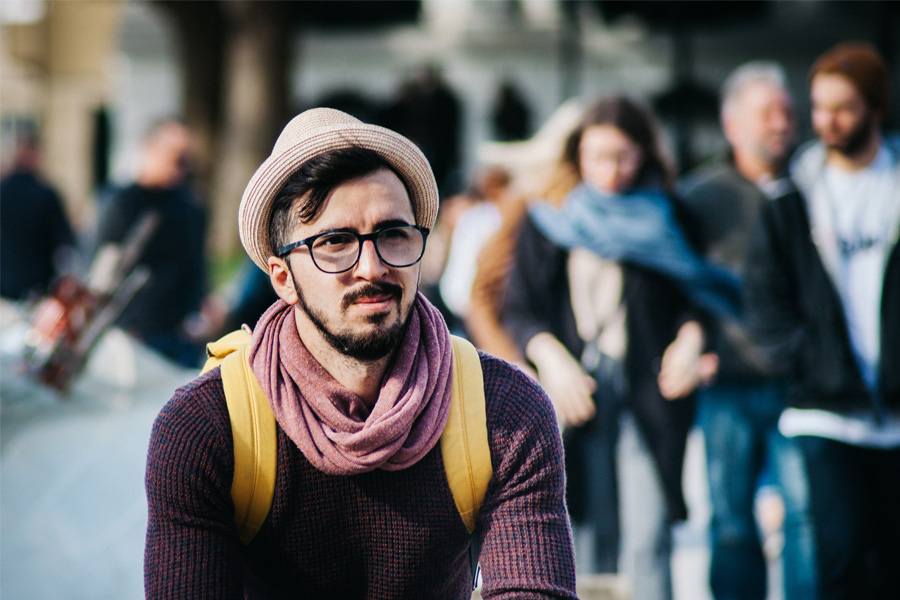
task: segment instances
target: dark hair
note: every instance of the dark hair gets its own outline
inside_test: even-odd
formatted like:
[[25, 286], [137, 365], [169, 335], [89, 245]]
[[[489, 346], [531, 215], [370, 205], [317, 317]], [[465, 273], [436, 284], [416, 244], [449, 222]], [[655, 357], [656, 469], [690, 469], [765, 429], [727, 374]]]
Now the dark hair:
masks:
[[598, 100], [587, 110], [579, 125], [568, 137], [565, 144], [561, 161], [581, 176], [579, 156], [579, 148], [584, 132], [590, 127], [602, 125], [612, 125], [621, 131], [641, 149], [643, 161], [635, 180], [636, 185], [657, 183], [669, 190], [674, 183], [674, 170], [663, 151], [656, 119], [650, 111], [641, 104], [625, 95], [612, 95]]
[[339, 185], [384, 169], [392, 171], [403, 183], [409, 195], [409, 190], [405, 180], [390, 164], [386, 159], [373, 150], [355, 146], [325, 152], [306, 161], [286, 182], [275, 197], [269, 224], [269, 239], [273, 252], [277, 253], [278, 249], [290, 242], [288, 238], [296, 220], [302, 223], [309, 222], [320, 213], [329, 194]]

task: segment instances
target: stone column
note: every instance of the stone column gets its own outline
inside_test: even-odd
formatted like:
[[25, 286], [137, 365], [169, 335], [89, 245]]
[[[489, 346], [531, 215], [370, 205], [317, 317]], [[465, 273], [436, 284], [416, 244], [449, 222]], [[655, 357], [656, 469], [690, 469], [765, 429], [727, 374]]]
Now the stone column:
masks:
[[110, 92], [110, 67], [117, 40], [120, 6], [113, 2], [87, 0], [79, 2], [50, 1], [45, 19], [31, 28], [29, 35], [40, 44], [40, 51], [30, 56], [36, 66], [34, 84], [39, 91], [38, 106], [31, 107], [42, 128], [45, 173], [61, 190], [74, 223], [78, 227], [84, 227], [92, 223], [94, 215], [92, 168], [94, 132], [94, 116], [98, 108], [108, 103]]

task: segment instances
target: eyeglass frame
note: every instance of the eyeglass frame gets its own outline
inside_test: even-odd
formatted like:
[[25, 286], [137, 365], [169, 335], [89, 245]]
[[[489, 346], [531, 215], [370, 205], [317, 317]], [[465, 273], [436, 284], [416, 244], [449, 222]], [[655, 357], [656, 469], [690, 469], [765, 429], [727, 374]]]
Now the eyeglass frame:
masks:
[[[296, 249], [302, 246], [307, 246], [313, 265], [325, 274], [340, 274], [351, 270], [357, 265], [361, 257], [363, 245], [366, 241], [371, 240], [376, 253], [381, 262], [393, 268], [404, 268], [412, 266], [420, 262], [423, 256], [430, 229], [414, 224], [397, 224], [387, 225], [367, 234], [362, 234], [346, 229], [338, 229], [326, 231], [291, 243], [281, 247], [277, 255], [279, 258], [283, 258]], [[312, 248], [314, 242], [321, 237], [339, 233], [352, 235], [357, 239], [358, 245], [357, 257], [347, 268], [337, 271], [325, 271], [316, 261]], [[410, 228], [419, 231], [423, 239], [422, 251], [413, 262], [403, 265], [395, 265], [385, 260], [381, 254], [377, 242], [378, 236], [384, 231], [398, 228]]]

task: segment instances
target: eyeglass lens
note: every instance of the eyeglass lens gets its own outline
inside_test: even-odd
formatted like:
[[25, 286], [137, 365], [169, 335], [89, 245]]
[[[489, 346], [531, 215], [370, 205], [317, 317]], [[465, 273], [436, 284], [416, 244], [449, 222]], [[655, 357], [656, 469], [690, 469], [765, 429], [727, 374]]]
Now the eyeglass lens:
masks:
[[[394, 267], [405, 267], [417, 263], [424, 251], [424, 235], [415, 227], [399, 226], [386, 228], [376, 232], [373, 240], [378, 255], [383, 262]], [[318, 268], [326, 272], [335, 273], [351, 269], [358, 260], [361, 252], [359, 235], [349, 232], [335, 232], [318, 237], [310, 248], [312, 257]]]

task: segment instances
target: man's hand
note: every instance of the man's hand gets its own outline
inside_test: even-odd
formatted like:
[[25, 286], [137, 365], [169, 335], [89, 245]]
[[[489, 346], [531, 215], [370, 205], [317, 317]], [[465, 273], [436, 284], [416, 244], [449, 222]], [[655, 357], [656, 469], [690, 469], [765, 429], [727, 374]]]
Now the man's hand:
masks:
[[562, 423], [567, 426], [576, 426], [584, 424], [595, 416], [596, 410], [592, 395], [596, 388], [596, 383], [580, 364], [554, 336], [548, 333], [540, 333], [529, 341], [526, 348], [526, 354], [537, 369], [539, 382], [548, 394]]
[[705, 338], [702, 328], [696, 321], [689, 321], [680, 328], [674, 341], [668, 346], [663, 355], [658, 380], [660, 391], [665, 398], [672, 400], [685, 397], [701, 385], [706, 385], [711, 382], [718, 369], [718, 355], [711, 353], [702, 353]]

